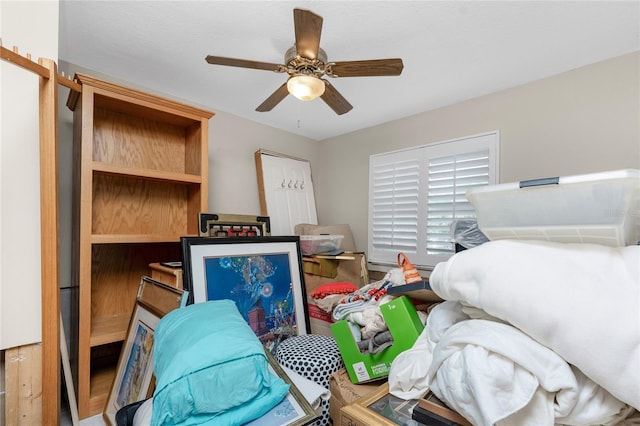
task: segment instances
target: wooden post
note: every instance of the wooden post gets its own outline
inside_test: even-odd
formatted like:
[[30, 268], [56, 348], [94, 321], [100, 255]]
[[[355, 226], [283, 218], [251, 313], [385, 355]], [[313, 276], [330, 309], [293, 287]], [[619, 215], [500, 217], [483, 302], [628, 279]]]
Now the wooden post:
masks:
[[60, 414], [60, 368], [61, 364], [59, 327], [60, 309], [58, 273], [59, 275], [58, 184], [58, 114], [57, 103], [58, 89], [56, 63], [49, 59], [40, 59], [39, 64], [49, 69], [49, 78], [40, 78], [40, 172], [41, 216], [41, 269], [42, 331], [42, 405], [43, 425], [58, 425]]

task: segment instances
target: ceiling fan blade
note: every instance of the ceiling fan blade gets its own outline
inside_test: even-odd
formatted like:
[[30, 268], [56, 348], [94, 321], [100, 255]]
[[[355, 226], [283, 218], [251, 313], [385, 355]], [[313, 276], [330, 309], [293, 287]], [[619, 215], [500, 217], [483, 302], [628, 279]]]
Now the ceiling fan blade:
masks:
[[270, 63], [239, 59], [224, 57], [208, 55], [205, 59], [209, 64], [229, 66], [239, 67], [272, 71], [282, 71], [282, 65]]
[[345, 114], [350, 111], [353, 107], [337, 90], [336, 88], [324, 79], [325, 83], [325, 91], [321, 98], [339, 115]]
[[295, 8], [294, 11], [294, 19], [296, 46], [297, 54], [308, 59], [316, 59], [318, 54], [323, 21], [322, 17], [308, 10], [300, 9]]
[[261, 104], [256, 108], [256, 111], [261, 112], [265, 112], [270, 111], [279, 103], [289, 94], [287, 87], [287, 83], [286, 82], [282, 85], [274, 92]]
[[331, 66], [332, 75], [339, 77], [381, 76], [395, 76], [400, 75], [403, 69], [403, 63], [401, 58], [394, 58], [392, 59], [385, 59], [367, 60], [355, 61], [337, 62]]

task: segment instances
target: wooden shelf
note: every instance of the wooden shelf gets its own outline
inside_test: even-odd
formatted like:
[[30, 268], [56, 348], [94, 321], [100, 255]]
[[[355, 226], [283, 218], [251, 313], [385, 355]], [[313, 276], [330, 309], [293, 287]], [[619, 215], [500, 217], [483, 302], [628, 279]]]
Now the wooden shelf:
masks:
[[180, 242], [180, 237], [185, 236], [199, 236], [195, 234], [166, 235], [156, 234], [93, 234], [91, 240], [93, 244], [117, 244], [140, 243], [145, 243]]
[[89, 402], [90, 412], [97, 414], [102, 412], [105, 406], [113, 380], [115, 376], [115, 367], [112, 368], [107, 367], [99, 369], [93, 371], [91, 377], [90, 393]]
[[180, 259], [180, 236], [198, 236], [198, 213], [208, 211], [208, 122], [213, 113], [81, 74], [76, 74], [75, 80], [82, 84], [82, 92], [70, 94], [67, 105], [74, 113], [74, 162], [74, 222], [76, 228], [73, 254], [77, 269], [73, 276], [79, 289], [78, 404], [79, 415], [82, 419], [102, 412], [111, 386], [119, 352], [126, 335], [141, 277], [149, 274], [149, 263]]
[[202, 177], [198, 175], [162, 171], [122, 166], [117, 166], [106, 163], [98, 162], [93, 162], [93, 171], [108, 174], [136, 178], [140, 178], [186, 184], [200, 184], [202, 181]]
[[131, 315], [124, 313], [123, 314], [106, 317], [92, 319], [90, 345], [92, 347], [117, 342], [124, 341], [130, 320]]

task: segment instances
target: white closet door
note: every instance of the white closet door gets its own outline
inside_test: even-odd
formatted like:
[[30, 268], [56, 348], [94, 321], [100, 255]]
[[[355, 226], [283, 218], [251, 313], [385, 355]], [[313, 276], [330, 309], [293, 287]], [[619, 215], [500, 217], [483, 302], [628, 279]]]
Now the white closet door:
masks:
[[262, 152], [260, 156], [262, 172], [264, 199], [263, 214], [269, 216], [271, 224], [271, 235], [294, 235], [294, 225], [301, 223], [317, 224], [317, 216], [310, 165], [309, 161], [271, 155]]

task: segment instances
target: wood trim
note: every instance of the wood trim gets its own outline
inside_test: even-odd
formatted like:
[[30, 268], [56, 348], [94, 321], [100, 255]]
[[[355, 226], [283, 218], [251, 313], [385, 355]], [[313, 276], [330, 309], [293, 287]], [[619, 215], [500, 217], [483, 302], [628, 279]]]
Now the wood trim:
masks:
[[58, 424], [60, 413], [60, 362], [60, 338], [59, 334], [60, 304], [58, 275], [59, 271], [58, 189], [58, 116], [57, 101], [58, 97], [57, 68], [54, 61], [40, 58], [39, 63], [49, 71], [49, 78], [41, 78], [39, 87], [40, 107], [39, 118], [40, 140], [40, 192], [41, 214], [41, 289], [42, 311], [42, 406], [43, 424]]
[[[215, 114], [213, 112], [198, 108], [182, 103], [165, 98], [140, 91], [103, 80], [84, 74], [76, 73], [74, 80], [79, 82], [82, 85], [88, 85], [97, 89], [101, 89], [107, 92], [112, 96], [121, 95], [129, 98], [133, 97], [139, 101], [147, 103], [157, 109], [167, 108], [173, 111], [178, 110], [184, 114], [193, 116], [196, 119], [204, 118], [209, 119]], [[75, 104], [67, 106], [72, 110], [75, 109]]]
[[263, 149], [262, 148], [260, 149], [256, 150], [255, 155], [261, 154], [268, 155], [276, 157], [286, 158], [305, 162], [309, 162], [309, 160], [298, 157], [292, 156], [293, 155], [284, 154], [269, 150]]
[[[80, 108], [74, 110], [74, 162], [78, 162], [78, 178], [74, 178], [74, 189], [77, 193], [78, 200], [73, 202], [79, 206], [78, 219], [79, 227], [77, 247], [78, 259], [91, 255], [91, 241], [86, 238], [81, 238], [80, 235], [91, 235], [91, 221], [85, 218], [91, 218], [92, 212], [92, 186], [93, 174], [89, 167], [81, 166], [91, 162], [93, 139], [93, 126], [94, 92], [92, 86], [85, 86], [79, 98]], [[90, 366], [91, 360], [91, 347], [79, 343], [78, 352], [78, 407], [80, 419], [88, 417], [97, 410], [91, 410], [91, 376], [89, 370], [79, 366]], [[91, 306], [91, 268], [86, 263], [78, 261], [79, 307]], [[90, 311], [79, 308], [78, 342], [90, 342], [92, 322]], [[86, 182], [85, 186], [80, 182]]]
[[82, 86], [77, 82], [68, 77], [60, 76], [58, 73], [58, 84], [59, 84], [69, 89], [73, 92], [80, 93], [82, 89]]
[[268, 215], [268, 212], [266, 200], [266, 194], [264, 186], [264, 179], [263, 174], [264, 172], [262, 162], [262, 158], [263, 150], [257, 150], [254, 154], [256, 169], [257, 181], [261, 214], [261, 215], [266, 216]]
[[15, 64], [36, 74], [46, 79], [50, 79], [50, 74], [49, 70], [45, 67], [39, 64], [32, 61], [28, 53], [26, 58], [18, 54], [18, 49], [14, 45], [13, 51], [10, 50], [4, 47], [0, 46], [0, 58], [4, 60]]

